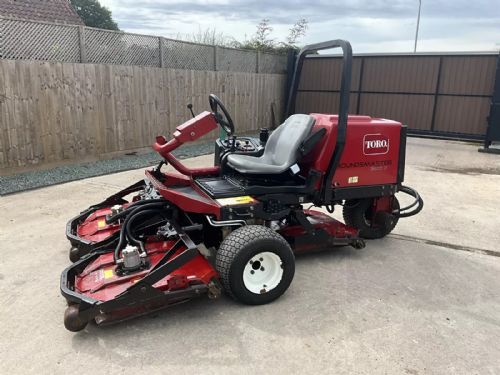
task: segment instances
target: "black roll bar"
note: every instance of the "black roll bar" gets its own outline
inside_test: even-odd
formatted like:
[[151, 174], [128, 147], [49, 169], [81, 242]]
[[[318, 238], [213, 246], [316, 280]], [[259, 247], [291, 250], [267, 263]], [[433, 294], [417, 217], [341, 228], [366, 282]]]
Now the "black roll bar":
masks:
[[341, 78], [338, 128], [337, 139], [335, 149], [324, 178], [319, 198], [324, 204], [329, 204], [332, 199], [332, 181], [333, 177], [341, 158], [345, 143], [348, 115], [349, 101], [352, 71], [352, 48], [348, 41], [338, 39], [320, 43], [308, 45], [302, 48], [297, 56], [295, 67], [287, 103], [286, 115], [289, 116], [295, 112], [295, 102], [304, 60], [307, 55], [322, 50], [341, 47], [343, 53], [342, 62], [342, 73]]

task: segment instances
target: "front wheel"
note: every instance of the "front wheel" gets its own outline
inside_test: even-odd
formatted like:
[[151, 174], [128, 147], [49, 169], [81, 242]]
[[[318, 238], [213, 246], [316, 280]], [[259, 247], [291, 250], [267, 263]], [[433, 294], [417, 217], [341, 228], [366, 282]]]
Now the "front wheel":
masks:
[[235, 300], [248, 304], [255, 305], [266, 304], [280, 297], [288, 288], [292, 281], [295, 270], [295, 259], [290, 246], [282, 236], [267, 227], [255, 225], [240, 227], [224, 239], [217, 253], [216, 260], [216, 268], [219, 274], [226, 293]]
[[[392, 197], [372, 198], [353, 200], [346, 201], [343, 210], [343, 216], [346, 224], [359, 230], [360, 237], [368, 239], [376, 239], [383, 238], [394, 229], [399, 219], [398, 215], [392, 212], [398, 211], [400, 207], [397, 197], [393, 196]], [[379, 203], [377, 199], [381, 200]]]

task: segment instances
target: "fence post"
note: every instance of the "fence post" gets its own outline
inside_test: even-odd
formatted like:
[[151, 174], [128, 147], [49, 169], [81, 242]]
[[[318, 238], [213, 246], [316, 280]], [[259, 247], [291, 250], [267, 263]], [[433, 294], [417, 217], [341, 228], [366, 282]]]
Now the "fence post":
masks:
[[436, 81], [436, 85], [434, 95], [433, 104], [432, 119], [431, 117], [430, 131], [434, 131], [435, 129], [436, 110], [437, 110], [439, 94], [441, 77], [443, 61], [443, 57], [441, 55], [439, 58], [438, 69], [438, 71]]
[[217, 71], [218, 69], [219, 61], [218, 63], [219, 55], [219, 48], [216, 44], [214, 47], [214, 71]]
[[362, 90], [363, 89], [362, 82], [363, 84], [364, 67], [365, 57], [360, 57], [360, 65], [361, 63], [360, 70], [358, 86], [358, 93], [356, 109], [356, 114], [360, 115], [360, 109]]
[[256, 73], [260, 73], [260, 69], [261, 51], [259, 50], [257, 50], [256, 63]]
[[500, 53], [497, 58], [494, 86], [493, 93], [491, 98], [489, 115], [487, 117], [487, 127], [483, 147], [477, 151], [491, 153], [500, 154], [500, 149], [497, 147], [490, 147], [495, 142], [500, 142]]
[[159, 63], [161, 68], [164, 68], [165, 66], [164, 56], [163, 51], [163, 37], [158, 37], [159, 47]]
[[78, 29], [79, 33], [79, 37], [80, 57], [80, 62], [82, 63], [86, 63], [87, 61], [86, 51], [85, 34], [85, 27], [83, 26], [79, 26]]

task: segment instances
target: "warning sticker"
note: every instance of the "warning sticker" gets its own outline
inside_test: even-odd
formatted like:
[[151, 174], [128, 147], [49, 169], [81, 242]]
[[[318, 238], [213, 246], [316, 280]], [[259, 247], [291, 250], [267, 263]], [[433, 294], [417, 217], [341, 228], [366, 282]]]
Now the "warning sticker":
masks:
[[352, 176], [348, 178], [348, 183], [350, 184], [354, 183], [358, 183], [358, 176]]
[[113, 277], [114, 276], [114, 272], [113, 269], [106, 269], [108, 270], [104, 270], [104, 279], [108, 279]]
[[239, 197], [234, 197], [218, 199], [217, 200], [218, 203], [223, 206], [234, 205], [249, 204], [258, 202], [255, 199], [250, 196], [237, 196]]
[[101, 229], [105, 227], [106, 226], [106, 222], [103, 218], [103, 220], [99, 220], [97, 224], [98, 229]]

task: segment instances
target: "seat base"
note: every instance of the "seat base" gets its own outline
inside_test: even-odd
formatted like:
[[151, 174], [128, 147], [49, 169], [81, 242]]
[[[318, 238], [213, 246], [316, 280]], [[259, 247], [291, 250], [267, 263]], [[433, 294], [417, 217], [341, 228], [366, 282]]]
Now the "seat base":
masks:
[[196, 184], [205, 192], [212, 198], [221, 198], [232, 197], [244, 194], [244, 190], [242, 186], [235, 180], [225, 176], [221, 177], [217, 177], [199, 178], [195, 180]]

